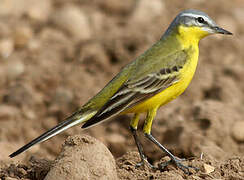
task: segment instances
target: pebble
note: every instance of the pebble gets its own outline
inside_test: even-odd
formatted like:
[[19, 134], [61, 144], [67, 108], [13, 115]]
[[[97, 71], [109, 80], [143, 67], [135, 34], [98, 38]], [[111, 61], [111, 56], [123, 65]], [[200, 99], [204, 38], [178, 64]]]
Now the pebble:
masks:
[[12, 31], [10, 31], [10, 25], [9, 24], [5, 24], [7, 23], [3, 21], [0, 21], [0, 36], [3, 37], [7, 37], [11, 36]]
[[199, 4], [204, 2], [204, 0], [189, 0], [189, 3], [195, 4]]
[[29, 108], [30, 107], [23, 106], [22, 109], [23, 112], [22, 112], [25, 118], [27, 119], [36, 120], [37, 116], [38, 117], [36, 113], [33, 109]]
[[32, 39], [33, 35], [33, 30], [28, 26], [18, 26], [15, 30], [14, 34], [14, 38], [15, 46], [18, 47], [23, 47], [27, 46], [31, 39]]
[[28, 17], [37, 22], [46, 22], [48, 19], [51, 13], [52, 9], [52, 5], [51, 0], [43, 0], [39, 1], [30, 1], [30, 3], [29, 8], [28, 8], [26, 13]]
[[34, 103], [38, 103], [36, 102], [40, 99], [37, 99], [38, 95], [38, 93], [36, 93], [30, 84], [18, 83], [19, 84], [15, 84], [9, 87], [8, 86], [8, 90], [5, 95], [5, 103], [8, 103], [9, 105], [20, 106], [33, 106]]
[[105, 29], [103, 28], [107, 25], [107, 21], [109, 21], [105, 14], [99, 11], [96, 11], [90, 14], [91, 25], [95, 36], [99, 36], [99, 32], [100, 33]]
[[164, 12], [165, 6], [164, 2], [160, 0], [155, 0], [151, 1], [145, 0], [140, 0], [142, 1], [138, 1], [138, 3], [136, 7], [132, 18], [136, 21], [145, 25], [147, 23], [151, 23], [152, 20], [160, 16]]
[[0, 120], [5, 120], [12, 119], [17, 116], [20, 112], [19, 111], [16, 107], [8, 105], [0, 105]]
[[236, 141], [240, 142], [244, 142], [244, 121], [236, 121], [232, 127], [231, 132], [232, 132], [232, 136]]
[[207, 164], [203, 164], [204, 170], [206, 174], [210, 174], [210, 173], [214, 172], [215, 168], [212, 166]]
[[0, 7], [0, 16], [13, 16], [20, 17], [25, 12], [26, 8], [27, 6], [28, 8], [28, 4], [29, 0], [1, 0]]
[[57, 89], [54, 97], [54, 102], [58, 104], [66, 104], [71, 103], [74, 97], [73, 93], [69, 89], [61, 88], [61, 87]]
[[7, 177], [6, 176], [5, 180], [19, 180], [17, 178]]
[[6, 66], [2, 65], [0, 67], [0, 78], [1, 76], [0, 81], [0, 86], [4, 87], [4, 86], [7, 81], [6, 76], [5, 67]]
[[3, 58], [7, 58], [13, 53], [14, 49], [14, 41], [12, 39], [8, 38], [4, 39], [3, 38], [0, 42], [0, 56]]
[[89, 24], [87, 15], [79, 8], [74, 6], [68, 6], [61, 8], [55, 12], [52, 18], [52, 22], [57, 25], [57, 26], [70, 34], [74, 39], [81, 40], [87, 40], [91, 39], [92, 33], [92, 31]]
[[87, 43], [86, 45], [81, 47], [79, 59], [84, 63], [90, 64], [90, 68], [94, 70], [96, 68], [91, 65], [99, 65], [99, 68], [104, 69], [105, 69], [110, 66], [109, 58], [107, 56], [102, 45], [98, 43]]
[[24, 73], [25, 69], [25, 66], [21, 61], [17, 60], [13, 60], [15, 61], [11, 61], [7, 63], [7, 77], [10, 79], [15, 79], [17, 78]]
[[43, 0], [39, 1], [27, 0], [1, 0], [0, 7], [0, 16], [7, 16], [12, 17], [10, 16], [20, 17], [24, 15], [26, 15], [30, 18], [37, 21], [43, 21], [48, 20], [48, 18], [51, 12], [52, 7], [51, 0]]
[[39, 39], [32, 39], [28, 44], [27, 48], [32, 52], [38, 52], [41, 48], [41, 43]]
[[125, 0], [121, 1], [115, 0], [104, 0], [100, 2], [103, 9], [110, 13], [122, 14], [126, 14], [130, 12], [133, 8], [137, 2], [133, 0]]

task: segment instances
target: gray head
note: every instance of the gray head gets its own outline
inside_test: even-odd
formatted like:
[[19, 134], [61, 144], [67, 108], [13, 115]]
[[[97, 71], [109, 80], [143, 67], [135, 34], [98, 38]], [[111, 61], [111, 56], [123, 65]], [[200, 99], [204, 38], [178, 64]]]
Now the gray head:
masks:
[[166, 34], [168, 34], [174, 29], [177, 27], [181, 26], [186, 27], [197, 27], [199, 34], [202, 30], [203, 35], [205, 33], [206, 35], [218, 33], [221, 34], [232, 34], [232, 33], [219, 27], [206, 13], [196, 10], [184, 10], [178, 14], [169, 27], [166, 32]]

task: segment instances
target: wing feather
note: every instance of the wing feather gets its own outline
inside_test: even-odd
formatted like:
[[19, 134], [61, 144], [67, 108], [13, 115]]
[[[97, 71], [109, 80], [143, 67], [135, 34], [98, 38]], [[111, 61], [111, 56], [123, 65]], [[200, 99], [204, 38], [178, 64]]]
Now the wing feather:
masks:
[[101, 122], [105, 120], [110, 117], [114, 116], [122, 112], [127, 109], [132, 107], [146, 100], [177, 82], [178, 82], [179, 78], [179, 69], [183, 67], [174, 68], [175, 67], [165, 69], [161, 69], [159, 72], [150, 74], [134, 82], [126, 81], [122, 86], [110, 99], [95, 115], [82, 126], [82, 128], [86, 128]]

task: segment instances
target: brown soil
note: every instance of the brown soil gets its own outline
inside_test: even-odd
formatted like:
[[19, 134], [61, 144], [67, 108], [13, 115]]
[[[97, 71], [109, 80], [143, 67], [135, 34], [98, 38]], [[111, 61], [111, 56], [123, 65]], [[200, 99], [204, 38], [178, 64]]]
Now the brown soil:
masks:
[[[44, 179], [47, 173], [52, 170], [60, 157], [61, 145], [67, 136], [76, 134], [89, 135], [103, 142], [115, 158], [117, 172], [110, 172], [120, 179], [244, 179], [244, 58], [244, 4], [241, 0], [225, 1], [217, 0], [213, 1], [193, 0], [184, 1], [170, 0], [161, 1], [135, 0], [85, 0], [81, 1], [75, 0], [44, 0], [40, 1], [24, 0], [3, 0], [0, 4], [0, 134], [0, 179], [12, 180], [17, 179]], [[26, 152], [12, 159], [7, 157], [10, 153], [55, 125], [77, 109], [100, 90], [121, 68], [143, 52], [159, 39], [165, 29], [179, 11], [190, 8], [202, 10], [210, 15], [221, 26], [234, 33], [234, 36], [214, 36], [204, 39], [200, 44], [200, 62], [193, 81], [185, 93], [177, 99], [160, 109], [153, 125], [152, 134], [166, 147], [178, 157], [187, 159], [184, 164], [198, 167], [200, 171], [196, 172], [192, 169], [190, 175], [186, 175], [180, 170], [171, 165], [162, 170], [153, 170], [147, 167], [135, 168], [135, 164], [140, 160], [132, 137], [128, 129], [130, 116], [121, 116], [82, 132], [80, 126], [74, 127], [44, 143], [35, 146]], [[140, 134], [145, 150], [150, 162], [157, 165], [168, 160], [160, 150], [149, 142]], [[97, 165], [96, 179], [107, 179], [101, 176], [111, 170], [101, 170]], [[111, 161], [108, 156], [103, 161]]]

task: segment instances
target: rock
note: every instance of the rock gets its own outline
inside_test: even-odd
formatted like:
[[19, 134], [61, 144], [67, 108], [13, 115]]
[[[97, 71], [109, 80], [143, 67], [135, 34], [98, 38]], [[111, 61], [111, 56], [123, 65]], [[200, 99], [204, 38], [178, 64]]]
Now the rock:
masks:
[[32, 52], [38, 52], [41, 48], [41, 44], [39, 39], [32, 39], [28, 44], [28, 48], [27, 46], [28, 50], [30, 50]]
[[231, 132], [232, 132], [232, 136], [236, 141], [240, 142], [244, 142], [244, 121], [236, 121], [232, 127]]
[[43, 0], [39, 1], [30, 1], [30, 3], [29, 8], [28, 8], [26, 13], [28, 17], [35, 21], [39, 22], [43, 22], [47, 21], [52, 9], [52, 4], [50, 0]]
[[0, 36], [3, 37], [10, 37], [12, 32], [10, 29], [9, 24], [5, 23], [7, 22], [1, 21], [0, 24]]
[[80, 55], [79, 57], [80, 61], [84, 64], [87, 64], [87, 68], [92, 72], [93, 71], [98, 71], [102, 69], [103, 70], [104, 70], [111, 66], [110, 65], [109, 59], [105, 52], [105, 51], [102, 45], [98, 43], [88, 43], [82, 47], [80, 51]]
[[145, 25], [145, 24], [149, 23], [150, 24], [152, 20], [160, 16], [164, 12], [165, 6], [163, 1], [159, 0], [147, 1], [149, 0], [140, 0], [142, 1], [138, 1], [137, 5], [134, 12], [133, 17], [132, 15], [133, 22], [137, 22]]
[[34, 120], [36, 120], [38, 116], [37, 116], [36, 112], [32, 109], [28, 107], [24, 106], [23, 105], [22, 112], [23, 116], [27, 119]]
[[2, 88], [7, 81], [6, 74], [5, 66], [1, 65], [0, 68], [0, 78], [1, 76], [0, 81], [0, 86], [2, 86]]
[[73, 6], [68, 6], [61, 8], [55, 12], [52, 18], [52, 22], [70, 34], [74, 39], [81, 40], [88, 40], [90, 39], [92, 35], [92, 31], [90, 27], [90, 25], [88, 21], [88, 17], [86, 16], [84, 12], [80, 11], [82, 10], [77, 7]]
[[195, 4], [199, 4], [204, 2], [204, 0], [189, 0], [190, 3]]
[[136, 1], [132, 0], [125, 0], [121, 1], [113, 0], [102, 0], [104, 1], [100, 1], [101, 7], [106, 11], [110, 13], [122, 14], [126, 14], [130, 12], [133, 8], [135, 5]]
[[100, 142], [89, 136], [85, 136], [78, 135], [72, 136], [67, 138], [63, 146], [62, 151], [56, 160], [53, 166], [45, 178], [45, 180], [50, 180], [57, 179], [61, 180], [70, 179], [74, 180], [87, 179], [99, 179], [110, 180], [108, 179], [114, 180], [118, 179], [116, 169], [115, 161], [112, 155], [106, 147]]
[[5, 120], [12, 119], [17, 116], [20, 112], [19, 111], [16, 107], [8, 105], [0, 105], [0, 120]]
[[27, 45], [28, 45], [28, 44], [32, 38], [33, 37], [33, 33], [32, 29], [28, 26], [19, 26], [15, 29], [14, 36], [15, 46], [18, 47], [23, 47]]
[[70, 89], [65, 89], [60, 87], [60, 88], [57, 89], [54, 97], [54, 102], [58, 104], [67, 104], [71, 103], [73, 99], [73, 95], [72, 91], [68, 90]]
[[8, 177], [7, 176], [5, 180], [19, 180], [16, 178]]
[[210, 174], [210, 173], [214, 172], [215, 168], [212, 166], [204, 163], [203, 166], [204, 170], [206, 174]]
[[1, 0], [0, 7], [0, 16], [7, 16], [12, 17], [10, 16], [20, 17], [24, 15], [28, 15], [26, 16], [29, 17], [34, 20], [41, 21], [47, 20], [51, 10], [51, 1], [49, 0], [34, 1], [32, 0]]
[[107, 29], [104, 27], [108, 26], [108, 21], [111, 20], [107, 18], [105, 14], [100, 11], [95, 11], [90, 14], [91, 26], [93, 30], [94, 34], [94, 36], [99, 38], [99, 36], [104, 29]]
[[5, 103], [8, 103], [9, 105], [18, 106], [23, 106], [21, 105], [28, 106], [33, 106], [33, 104], [37, 102], [38, 98], [37, 100], [38, 95], [37, 97], [38, 94], [36, 94], [31, 86], [27, 84], [15, 84], [9, 87], [7, 92], [4, 97]]
[[20, 17], [25, 11], [26, 7], [28, 7], [28, 2], [30, 1], [24, 0], [1, 0], [0, 7], [0, 16], [13, 16]]
[[68, 39], [64, 33], [60, 30], [56, 28], [56, 29], [48, 27], [44, 27], [46, 28], [43, 28], [39, 34], [39, 39], [42, 44], [46, 43], [50, 44], [54, 42], [62, 43], [66, 42], [67, 44]]
[[10, 61], [7, 65], [7, 77], [10, 79], [14, 79], [18, 77], [23, 74], [25, 70], [25, 66], [24, 65], [21, 61], [17, 60], [13, 60], [15, 61]]
[[14, 50], [14, 43], [12, 39], [8, 38], [4, 39], [3, 38], [0, 42], [0, 55], [2, 58], [6, 58], [10, 56], [12, 54]]

